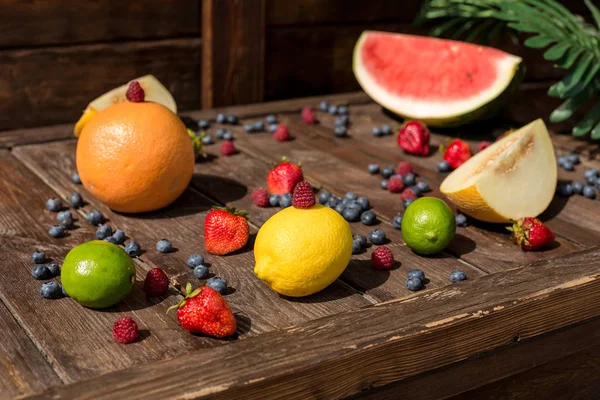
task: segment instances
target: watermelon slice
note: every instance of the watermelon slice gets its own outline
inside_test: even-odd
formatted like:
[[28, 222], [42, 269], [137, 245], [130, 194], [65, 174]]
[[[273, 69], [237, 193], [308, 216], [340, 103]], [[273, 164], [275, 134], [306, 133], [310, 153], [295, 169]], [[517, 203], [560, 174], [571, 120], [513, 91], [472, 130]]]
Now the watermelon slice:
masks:
[[522, 78], [521, 58], [493, 48], [461, 42], [436, 38], [372, 31], [365, 31], [358, 40], [354, 50], [353, 68], [355, 76], [365, 92], [382, 106], [405, 118], [418, 119], [429, 125], [447, 127], [461, 125], [491, 116], [504, 104]]

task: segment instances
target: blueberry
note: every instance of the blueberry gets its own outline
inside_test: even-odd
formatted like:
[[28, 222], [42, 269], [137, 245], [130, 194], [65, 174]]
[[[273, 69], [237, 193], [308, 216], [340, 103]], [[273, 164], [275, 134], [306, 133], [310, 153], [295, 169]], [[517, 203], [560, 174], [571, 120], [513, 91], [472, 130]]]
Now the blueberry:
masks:
[[226, 123], [227, 119], [227, 117], [222, 113], [218, 113], [216, 117], [216, 122], [220, 124], [222, 124]]
[[267, 124], [275, 124], [277, 123], [277, 119], [276, 115], [271, 114], [266, 117], [265, 120]]
[[207, 278], [209, 273], [208, 268], [204, 265], [197, 265], [199, 266], [195, 266], [193, 272], [194, 276], [199, 279], [205, 279]]
[[202, 256], [198, 254], [193, 254], [188, 257], [187, 264], [190, 268], [194, 268], [200, 265], [204, 264], [205, 261], [203, 256]]
[[334, 125], [337, 126], [342, 126], [346, 127], [348, 125], [349, 121], [349, 117], [347, 115], [343, 115], [339, 117], [337, 117], [334, 121]]
[[75, 192], [69, 196], [69, 200], [70, 206], [77, 209], [83, 206], [83, 201], [82, 197], [79, 193]]
[[410, 189], [416, 194], [414, 195], [420, 196], [422, 195], [422, 191], [421, 190], [418, 186], [414, 185], [413, 186], [409, 186], [408, 189]]
[[109, 236], [103, 239], [105, 241], [116, 245], [117, 243], [116, 239], [112, 236]]
[[447, 161], [443, 160], [445, 161], [439, 161], [437, 164], [437, 168], [439, 172], [449, 172], [451, 169], [450, 165]]
[[340, 203], [340, 199], [335, 196], [331, 196], [325, 205], [330, 208], [334, 208]]
[[376, 137], [378, 137], [382, 136], [382, 133], [380, 128], [379, 127], [375, 127], [373, 128], [372, 129], [371, 134]]
[[277, 124], [269, 124], [268, 128], [268, 132], [271, 133], [275, 133], [275, 132], [278, 128], [279, 125]]
[[381, 134], [385, 136], [390, 135], [392, 134], [392, 130], [390, 126], [385, 124], [380, 127]]
[[382, 168], [380, 172], [383, 178], [388, 179], [393, 175], [394, 175], [394, 168], [391, 166], [387, 166], [383, 168]]
[[386, 235], [385, 232], [379, 229], [374, 229], [376, 230], [372, 230], [369, 234], [369, 239], [372, 243], [376, 245], [380, 245], [384, 244], [386, 239]]
[[573, 192], [574, 193], [578, 194], [582, 194], [583, 193], [584, 185], [581, 181], [573, 181], [571, 184]]
[[599, 172], [600, 171], [596, 168], [591, 168], [584, 171], [584, 179], [585, 177], [587, 181], [588, 178], [598, 178]]
[[205, 130], [209, 128], [210, 126], [210, 122], [207, 120], [199, 120], [198, 123], [198, 128], [202, 130]]
[[65, 286], [61, 287], [61, 292], [63, 297], [69, 297], [69, 296], [66, 292], [64, 288], [64, 287]]
[[460, 213], [455, 216], [455, 221], [457, 226], [462, 227], [466, 227], [467, 225], [467, 218], [464, 214]]
[[46, 258], [46, 256], [44, 252], [34, 251], [32, 254], [31, 258], [34, 263], [37, 264], [41, 264], [45, 262]]
[[329, 108], [329, 105], [327, 101], [321, 101], [319, 107], [321, 111], [327, 112]]
[[560, 167], [561, 166], [566, 162], [568, 161], [568, 160], [567, 156], [559, 156], [557, 159], [557, 163]]
[[81, 184], [82, 183], [79, 175], [78, 172], [74, 172], [71, 178], [73, 183], [77, 184]]
[[352, 192], [347, 192], [344, 196], [344, 197], [342, 198], [351, 200], [355, 200], [359, 197], [358, 196], [356, 193]]
[[348, 113], [348, 108], [345, 106], [339, 106], [337, 112], [340, 115], [347, 115]]
[[368, 165], [368, 172], [371, 174], [375, 174], [379, 173], [379, 165], [375, 163], [372, 163]]
[[292, 204], [292, 197], [291, 193], [286, 193], [280, 196], [279, 206], [282, 208], [286, 208], [291, 206]]
[[60, 211], [62, 209], [62, 205], [61, 201], [57, 198], [51, 198], [46, 201], [46, 207], [49, 211], [56, 212]]
[[223, 139], [224, 135], [227, 130], [223, 128], [219, 128], [216, 133], [217, 138], [219, 139]]
[[346, 137], [347, 135], [347, 130], [345, 126], [335, 126], [333, 132], [335, 137]]
[[345, 206], [348, 206], [352, 201], [353, 203], [353, 200], [349, 198], [344, 197], [344, 198], [341, 199], [341, 204]]
[[319, 204], [326, 204], [329, 199], [331, 196], [330, 192], [326, 191], [328, 190], [324, 190], [319, 194], [318, 199]]
[[52, 276], [50, 271], [48, 267], [46, 265], [38, 264], [33, 267], [33, 268], [31, 273], [34, 278], [38, 280], [43, 280], [48, 279]]
[[352, 242], [352, 254], [359, 254], [362, 250], [363, 246], [361, 244], [360, 240], [358, 240], [354, 239]]
[[141, 254], [141, 250], [140, 246], [137, 242], [131, 241], [125, 246], [125, 250], [127, 254], [131, 257], [135, 257], [140, 255]]
[[380, 183], [380, 185], [381, 189], [386, 190], [387, 190], [388, 179], [387, 181], [387, 179], [383, 179]]
[[431, 190], [429, 185], [427, 182], [423, 181], [420, 181], [416, 183], [417, 188], [423, 193], [429, 192]]
[[229, 141], [233, 140], [233, 136], [231, 131], [227, 130], [226, 130], [223, 135], [223, 140]]
[[54, 281], [50, 281], [52, 282], [47, 282], [43, 283], [40, 289], [40, 295], [45, 298], [48, 299], [54, 299], [60, 296], [61, 292], [61, 288], [59, 284]]
[[346, 206], [343, 202], [339, 202], [334, 208], [336, 212], [337, 212], [341, 215], [342, 215], [346, 208]]
[[73, 227], [73, 225], [74, 221], [72, 216], [70, 213], [62, 216], [63, 217], [59, 219], [60, 226], [61, 224], [63, 227], [68, 229]]
[[102, 224], [96, 231], [96, 237], [100, 240], [102, 240], [110, 236], [112, 236], [113, 232], [112, 228], [108, 225], [106, 224]]
[[572, 153], [567, 156], [566, 156], [568, 161], [576, 165], [580, 163], [580, 159], [578, 154], [574, 153]]
[[227, 281], [224, 279], [220, 277], [215, 277], [208, 279], [206, 282], [206, 286], [210, 287], [215, 290], [222, 294], [226, 293], [227, 289]]
[[370, 205], [369, 201], [366, 197], [362, 196], [356, 199], [356, 203], [357, 203], [361, 206], [362, 210], [367, 210], [371, 208]]
[[574, 171], [574, 163], [568, 160], [566, 160], [561, 164], [562, 168], [566, 171]]
[[403, 201], [403, 206], [405, 209], [409, 207], [409, 205], [413, 203], [414, 200], [409, 198], [408, 198]]
[[392, 224], [393, 228], [400, 230], [401, 229], [402, 221], [402, 215], [398, 214], [392, 220]]
[[361, 219], [361, 213], [359, 209], [354, 207], [347, 207], [342, 213], [343, 218], [349, 222], [355, 222]]
[[330, 105], [327, 111], [328, 113], [332, 115], [336, 115], [338, 113], [338, 109], [336, 105]]
[[65, 236], [65, 228], [61, 225], [54, 225], [49, 228], [49, 235], [55, 238], [61, 238]]
[[124, 231], [120, 229], [116, 229], [113, 234], [112, 236], [115, 240], [116, 244], [120, 244], [124, 243], [125, 239], [125, 235]]
[[63, 210], [65, 211], [60, 211], [57, 213], [57, 217], [56, 217], [58, 221], [67, 217], [72, 217], [72, 212], [69, 210]]
[[273, 207], [279, 207], [280, 201], [280, 196], [276, 194], [271, 194], [269, 197], [269, 204]]
[[357, 200], [350, 200], [348, 204], [346, 206], [347, 209], [355, 209], [359, 211], [359, 214], [366, 210], [362, 207], [361, 203], [357, 202]]
[[255, 131], [254, 126], [253, 124], [247, 124], [243, 126], [244, 131], [247, 133], [253, 133]]
[[403, 181], [405, 185], [410, 186], [415, 184], [415, 182], [416, 178], [414, 173], [408, 173], [403, 177]]
[[596, 197], [596, 193], [593, 186], [585, 186], [582, 192], [584, 196], [591, 199], [595, 199]]
[[594, 186], [596, 186], [596, 188], [600, 189], [600, 178], [597, 178], [594, 183]]
[[206, 135], [202, 137], [202, 142], [204, 145], [208, 145], [213, 144], [213, 141], [212, 136], [208, 135]]
[[467, 276], [465, 272], [457, 270], [453, 270], [450, 274], [450, 279], [452, 283], [455, 283], [466, 280], [467, 278]]
[[362, 213], [360, 217], [362, 223], [368, 226], [373, 225], [376, 223], [376, 215], [372, 211], [368, 210]]
[[262, 121], [257, 121], [253, 123], [253, 128], [255, 132], [260, 132], [264, 131], [265, 127], [264, 122]]
[[157, 250], [162, 253], [167, 253], [172, 251], [172, 244], [166, 239], [162, 239], [157, 242], [156, 247]]
[[595, 185], [598, 178], [594, 176], [586, 176], [585, 179], [586, 183], [590, 185]]
[[425, 279], [425, 275], [423, 271], [419, 269], [410, 269], [407, 273], [407, 278], [412, 278], [417, 279], [421, 281], [424, 281]]
[[366, 247], [367, 243], [367, 239], [364, 235], [356, 234], [353, 236], [353, 240], [358, 240], [362, 248]]
[[91, 210], [86, 216], [86, 220], [90, 223], [97, 226], [98, 225], [102, 223], [104, 219], [103, 215], [97, 210]]
[[238, 117], [232, 114], [227, 116], [227, 123], [234, 125], [236, 125], [238, 122]]
[[563, 184], [558, 188], [558, 192], [559, 196], [563, 197], [567, 197], [571, 196], [573, 192], [572, 185], [570, 184]]

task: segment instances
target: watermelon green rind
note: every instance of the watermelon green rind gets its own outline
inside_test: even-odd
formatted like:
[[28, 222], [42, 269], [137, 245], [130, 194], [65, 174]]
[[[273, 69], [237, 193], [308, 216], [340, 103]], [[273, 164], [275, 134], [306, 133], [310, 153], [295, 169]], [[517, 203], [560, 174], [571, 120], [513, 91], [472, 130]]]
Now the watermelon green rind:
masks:
[[[454, 127], [493, 117], [507, 102], [518, 86], [524, 74], [521, 58], [508, 54], [497, 63], [498, 71], [497, 78], [491, 87], [487, 88], [479, 95], [464, 101], [433, 102], [421, 99], [408, 99], [391, 93], [375, 81], [363, 65], [361, 54], [361, 50], [365, 41], [370, 34], [380, 34], [385, 32], [365, 31], [355, 45], [353, 57], [353, 70], [357, 80], [365, 92], [374, 100], [388, 110], [407, 119], [418, 119], [430, 126], [437, 127]], [[414, 36], [409, 35], [393, 34], [400, 37], [405, 36], [409, 38]], [[435, 41], [443, 39], [430, 38]], [[462, 44], [457, 42], [458, 47]]]

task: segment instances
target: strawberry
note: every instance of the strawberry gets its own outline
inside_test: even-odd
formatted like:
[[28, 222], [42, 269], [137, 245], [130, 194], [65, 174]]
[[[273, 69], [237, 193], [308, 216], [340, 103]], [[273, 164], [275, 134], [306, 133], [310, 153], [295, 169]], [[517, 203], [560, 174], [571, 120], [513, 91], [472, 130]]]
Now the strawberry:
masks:
[[530, 217], [526, 217], [514, 223], [511, 227], [507, 227], [508, 230], [512, 232], [512, 239], [525, 251], [530, 251], [539, 249], [553, 242], [555, 238], [554, 233], [537, 218]]
[[448, 146], [445, 151], [443, 156], [444, 160], [448, 162], [452, 169], [456, 169], [471, 157], [471, 151], [469, 146], [465, 141], [458, 139], [454, 139]]
[[288, 193], [292, 193], [295, 185], [304, 180], [302, 170], [300, 166], [289, 162], [285, 156], [279, 165], [269, 171], [267, 178], [268, 193], [282, 195]]
[[421, 156], [425, 156], [429, 155], [429, 149], [430, 133], [427, 127], [421, 121], [408, 121], [400, 130], [397, 139], [398, 146], [407, 153]]
[[490, 146], [491, 143], [487, 141], [481, 141], [478, 145], [477, 147], [477, 151], [480, 152]]
[[316, 121], [316, 117], [314, 112], [310, 106], [307, 106], [302, 109], [301, 116], [303, 121], [307, 124], [314, 124]]
[[207, 286], [203, 286], [193, 291], [191, 284], [187, 282], [186, 289], [186, 297], [178, 304], [168, 309], [177, 308], [177, 315], [180, 325], [189, 332], [196, 333], [200, 333], [219, 338], [231, 336], [236, 332], [236, 320], [231, 310], [226, 301], [219, 292]]
[[249, 226], [247, 220], [247, 213], [243, 211], [238, 211], [233, 208], [221, 207], [214, 207], [207, 215], [205, 219], [204, 228], [205, 249], [208, 253], [218, 255], [224, 255], [240, 249], [247, 243], [249, 236]]
[[288, 141], [290, 138], [290, 134], [288, 129], [286, 125], [284, 124], [279, 124], [273, 135], [273, 138], [278, 141], [283, 142]]

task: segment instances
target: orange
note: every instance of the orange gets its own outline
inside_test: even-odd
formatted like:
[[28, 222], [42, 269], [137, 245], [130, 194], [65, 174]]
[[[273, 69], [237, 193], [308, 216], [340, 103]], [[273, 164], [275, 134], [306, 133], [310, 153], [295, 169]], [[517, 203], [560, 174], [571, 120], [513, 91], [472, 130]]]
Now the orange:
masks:
[[113, 210], [131, 213], [151, 211], [167, 206], [181, 195], [190, 181], [194, 170], [195, 157], [193, 147], [185, 126], [177, 115], [162, 105], [149, 102], [134, 103], [130, 102], [121, 102], [112, 105], [99, 112], [85, 125], [78, 140], [76, 156], [77, 169], [84, 187]]

